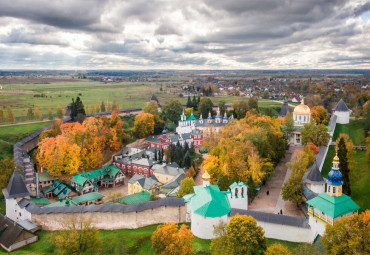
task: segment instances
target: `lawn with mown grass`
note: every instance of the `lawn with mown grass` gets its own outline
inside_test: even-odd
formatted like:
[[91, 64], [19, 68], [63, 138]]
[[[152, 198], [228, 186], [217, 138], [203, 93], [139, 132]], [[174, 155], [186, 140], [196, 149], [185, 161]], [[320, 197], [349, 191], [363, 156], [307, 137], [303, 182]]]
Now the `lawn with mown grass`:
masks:
[[[104, 230], [99, 230], [99, 237], [102, 242], [103, 252], [97, 254], [122, 254], [122, 247], [128, 254], [149, 255], [154, 255], [155, 253], [152, 247], [152, 243], [150, 239], [152, 234], [156, 229], [158, 225], [149, 226], [137, 229], [130, 229], [114, 230], [110, 231]], [[42, 231], [38, 233], [39, 241], [37, 242], [15, 251], [11, 253], [15, 255], [36, 254], [42, 255], [51, 254], [55, 254], [55, 250], [50, 241], [49, 234], [53, 232]], [[193, 240], [193, 247], [196, 252], [209, 252], [210, 240], [206, 240], [195, 237]], [[280, 243], [286, 246], [290, 249], [297, 247], [300, 244], [272, 239], [267, 239], [267, 247], [275, 243]], [[0, 254], [7, 254], [7, 253], [0, 249]]]
[[352, 141], [354, 145], [365, 145], [364, 124], [364, 120], [352, 120], [354, 121], [350, 121], [350, 123], [346, 124], [337, 124], [333, 136], [333, 141], [336, 141], [339, 136], [340, 133], [343, 133], [349, 135], [349, 136]]
[[43, 122], [41, 123], [25, 124], [13, 126], [10, 126], [0, 127], [0, 159], [7, 157], [12, 157], [13, 151], [13, 145], [22, 139], [28, 136], [38, 130], [50, 124], [50, 122]]
[[[366, 151], [356, 150], [356, 154], [350, 159], [356, 164], [353, 171], [350, 174], [350, 182], [352, 194], [351, 193], [351, 198], [361, 207], [361, 211], [363, 211], [370, 208], [370, 197], [369, 193], [370, 175], [370, 164], [366, 160]], [[322, 174], [326, 179], [332, 167], [332, 162], [335, 155], [335, 146], [330, 146], [322, 169]]]

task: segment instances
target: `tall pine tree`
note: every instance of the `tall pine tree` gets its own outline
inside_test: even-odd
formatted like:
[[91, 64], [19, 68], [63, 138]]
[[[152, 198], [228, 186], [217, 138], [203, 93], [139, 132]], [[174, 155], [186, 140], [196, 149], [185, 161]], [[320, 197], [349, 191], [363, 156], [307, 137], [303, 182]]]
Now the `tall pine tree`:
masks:
[[187, 105], [186, 103], [187, 108], [192, 108], [193, 106], [190, 96], [188, 96]]
[[197, 112], [198, 107], [198, 103], [195, 96], [194, 94], [192, 102], [192, 106], [195, 112], [196, 110]]
[[77, 121], [81, 123], [82, 123], [86, 116], [86, 115], [85, 111], [84, 106], [80, 98], [78, 96], [76, 99], [76, 102], [73, 98], [72, 100], [71, 113], [71, 117], [73, 121]]
[[342, 173], [343, 178], [343, 193], [347, 195], [351, 195], [350, 181], [349, 178], [349, 168], [347, 154], [347, 150], [344, 138], [343, 137], [339, 139], [338, 147], [339, 167], [340, 172]]

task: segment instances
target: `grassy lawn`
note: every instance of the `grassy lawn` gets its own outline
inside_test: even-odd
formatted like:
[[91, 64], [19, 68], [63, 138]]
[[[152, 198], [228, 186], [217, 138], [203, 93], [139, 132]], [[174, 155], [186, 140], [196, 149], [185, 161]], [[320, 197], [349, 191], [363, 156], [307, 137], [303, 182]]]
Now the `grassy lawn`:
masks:
[[44, 122], [40, 123], [28, 124], [14, 126], [0, 127], [0, 159], [7, 157], [11, 157], [13, 153], [13, 145], [25, 137], [26, 137], [36, 131], [50, 124], [50, 122]]
[[335, 131], [333, 135], [333, 141], [336, 141], [339, 136], [340, 133], [343, 133], [348, 134], [354, 145], [365, 145], [365, 140], [364, 131], [363, 126], [364, 128], [364, 120], [355, 120], [349, 122], [351, 123], [347, 124], [337, 124], [336, 127]]
[[[370, 164], [366, 160], [366, 156], [365, 158], [366, 151], [362, 151], [356, 150], [356, 155], [351, 159], [358, 164], [350, 174], [350, 181], [352, 193], [351, 198], [361, 207], [361, 211], [363, 211], [370, 208], [370, 199], [369, 190], [368, 186], [370, 182]], [[331, 169], [332, 165], [332, 161], [335, 155], [335, 146], [330, 146], [323, 166], [322, 173], [323, 177], [327, 178], [328, 174]]]
[[[113, 252], [119, 247], [124, 247], [128, 254], [149, 255], [154, 255], [155, 253], [152, 248], [152, 244], [150, 240], [151, 235], [156, 229], [157, 225], [153, 225], [137, 229], [127, 229], [107, 231], [105, 230], [100, 230], [99, 236], [102, 242], [102, 246], [104, 250], [104, 254], [121, 254]], [[33, 254], [37, 254], [41, 255], [48, 254], [55, 254], [53, 247], [50, 242], [48, 235], [51, 232], [44, 231], [38, 232], [39, 241], [11, 253], [16, 255]], [[210, 240], [199, 239], [195, 237], [193, 240], [193, 247], [195, 251], [201, 251], [205, 252], [209, 251]], [[290, 249], [297, 247], [300, 244], [272, 239], [267, 239], [267, 247], [275, 243], [280, 243], [286, 246]], [[0, 254], [7, 254], [7, 253], [0, 249]]]

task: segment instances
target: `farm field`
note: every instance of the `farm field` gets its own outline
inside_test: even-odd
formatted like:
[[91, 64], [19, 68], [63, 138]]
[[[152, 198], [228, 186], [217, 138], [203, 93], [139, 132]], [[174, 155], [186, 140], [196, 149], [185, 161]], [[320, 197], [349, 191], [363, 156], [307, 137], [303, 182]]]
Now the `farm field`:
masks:
[[[99, 254], [134, 254], [145, 255], [156, 254], [152, 248], [152, 244], [150, 237], [158, 225], [153, 225], [137, 229], [127, 229], [107, 231], [103, 230], [100, 231], [99, 236], [102, 242], [102, 247], [109, 247], [109, 250], [104, 250], [104, 253], [96, 253]], [[37, 242], [15, 251], [11, 254], [17, 255], [36, 254], [40, 255], [55, 254], [54, 249], [50, 242], [48, 234], [52, 232], [42, 231], [38, 233], [39, 241]], [[196, 252], [205, 252], [202, 254], [209, 254], [209, 250], [210, 240], [199, 239], [195, 237], [193, 241], [193, 247]], [[267, 245], [269, 246], [277, 242], [287, 246], [290, 249], [297, 247], [300, 244], [272, 239], [267, 239]], [[0, 249], [0, 254], [9, 254], [4, 251]], [[126, 253], [122, 253], [122, 247]]]
[[[29, 107], [37, 107], [43, 115], [44, 120], [48, 117], [48, 109], [50, 108], [55, 117], [57, 106], [64, 108], [72, 101], [72, 98], [80, 97], [86, 107], [90, 107], [97, 104], [100, 105], [103, 100], [107, 104], [116, 101], [120, 108], [131, 108], [142, 107], [146, 104], [153, 93], [155, 94], [162, 104], [168, 101], [172, 98], [178, 98], [182, 103], [186, 103], [187, 97], [180, 98], [173, 94], [177, 88], [166, 88], [167, 83], [145, 82], [134, 82], [106, 83], [86, 80], [68, 81], [55, 82], [55, 78], [52, 83], [44, 84], [34, 84], [14, 83], [2, 84], [3, 88], [0, 92], [0, 106], [5, 113], [5, 107], [10, 107], [16, 118], [16, 122], [27, 122], [27, 112]], [[228, 103], [239, 100], [248, 100], [247, 98], [234, 96], [219, 96], [210, 98], [216, 105], [222, 100]], [[280, 107], [281, 103], [259, 100], [259, 106], [263, 108], [274, 106]], [[176, 81], [171, 83], [176, 85]], [[160, 90], [162, 84], [163, 91]]]
[[28, 124], [13, 126], [0, 127], [0, 159], [7, 157], [11, 157], [13, 153], [13, 145], [25, 137], [26, 137], [36, 131], [50, 124], [50, 122], [41, 122], [43, 123], [38, 123]]

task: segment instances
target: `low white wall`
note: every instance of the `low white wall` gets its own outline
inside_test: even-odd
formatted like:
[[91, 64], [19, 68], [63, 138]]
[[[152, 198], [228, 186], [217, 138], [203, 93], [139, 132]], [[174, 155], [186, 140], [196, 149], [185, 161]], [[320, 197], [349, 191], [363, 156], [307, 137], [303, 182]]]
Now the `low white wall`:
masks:
[[348, 124], [349, 122], [349, 112], [345, 112], [335, 111], [334, 114], [335, 115], [337, 116], [337, 121], [335, 121], [339, 124]]
[[304, 228], [286, 225], [276, 224], [267, 222], [257, 221], [257, 225], [262, 227], [264, 229], [265, 233], [265, 237], [270, 238], [287, 241], [294, 242], [302, 242], [311, 243], [314, 241], [315, 235], [311, 228]]
[[321, 184], [311, 184], [311, 190], [317, 194], [320, 194], [325, 192], [325, 183]]

